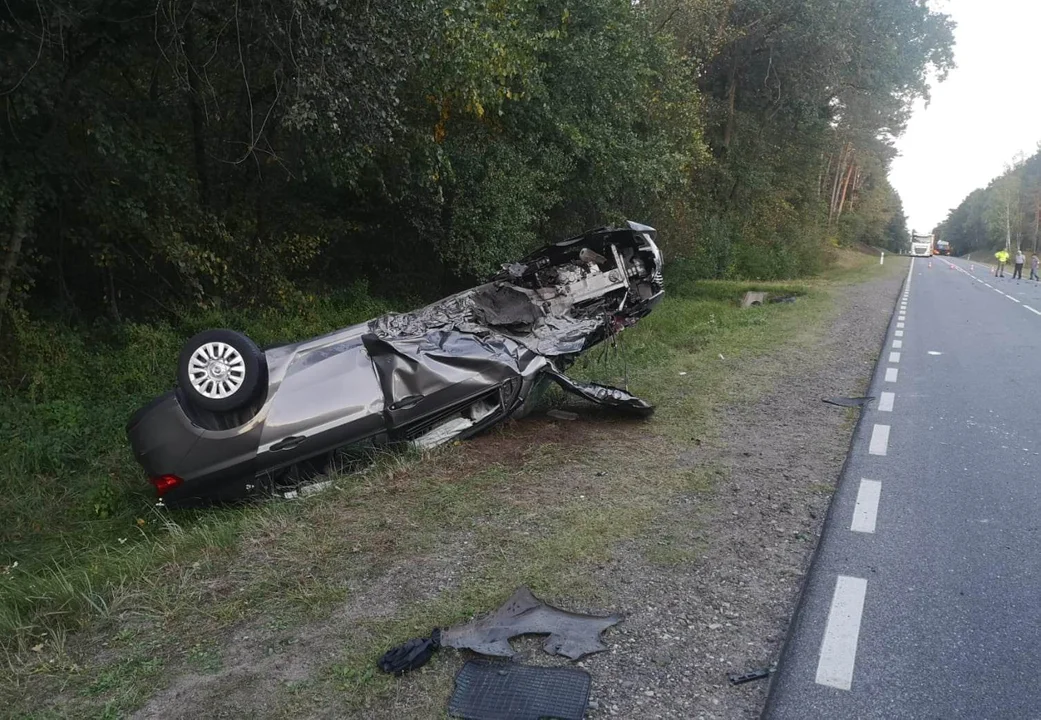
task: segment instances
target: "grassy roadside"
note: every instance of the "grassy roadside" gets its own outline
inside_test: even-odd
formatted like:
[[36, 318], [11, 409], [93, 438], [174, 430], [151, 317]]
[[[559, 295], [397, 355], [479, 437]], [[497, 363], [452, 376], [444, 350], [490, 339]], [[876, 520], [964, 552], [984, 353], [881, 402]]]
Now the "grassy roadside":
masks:
[[[633, 423], [582, 408], [583, 420], [558, 424], [539, 417], [509, 424], [477, 440], [441, 451], [419, 462], [411, 456], [386, 457], [364, 474], [342, 478], [331, 492], [300, 501], [194, 515], [149, 510], [143, 528], [133, 518], [122, 537], [93, 537], [52, 568], [42, 552], [0, 575], [10, 672], [0, 690], [26, 716], [114, 716], [139, 705], [174, 675], [188, 672], [211, 678], [226, 691], [226, 678], [241, 670], [241, 636], [261, 637], [274, 654], [294, 643], [307, 651], [306, 672], [284, 674], [273, 668], [271, 715], [298, 716], [332, 698], [346, 708], [371, 708], [393, 690], [393, 681], [373, 672], [373, 660], [388, 645], [489, 608], [522, 581], [549, 599], [566, 587], [568, 599], [604, 603], [593, 577], [619, 543], [636, 543], [650, 559], [667, 567], [696, 556], [698, 543], [661, 531], [656, 524], [672, 503], [709, 497], [717, 467], [677, 467], [672, 449], [716, 442], [713, 407], [728, 400], [729, 358], [762, 352], [785, 342], [813, 342], [815, 331], [832, 311], [834, 288], [886, 271], [873, 256], [841, 253], [825, 278], [800, 284], [688, 283], [670, 277], [667, 302], [625, 337], [622, 352], [594, 352], [577, 372], [614, 383], [627, 376], [630, 388], [656, 402], [659, 411], [649, 423]], [[798, 302], [740, 311], [734, 300], [748, 288], [801, 293]], [[439, 698], [453, 668], [440, 660], [415, 680], [418, 698]], [[743, 377], [742, 392], [752, 395], [769, 389]], [[439, 705], [415, 707], [415, 716], [437, 713]], [[249, 660], [264, 673], [263, 660]], [[550, 403], [570, 402], [552, 395]]]

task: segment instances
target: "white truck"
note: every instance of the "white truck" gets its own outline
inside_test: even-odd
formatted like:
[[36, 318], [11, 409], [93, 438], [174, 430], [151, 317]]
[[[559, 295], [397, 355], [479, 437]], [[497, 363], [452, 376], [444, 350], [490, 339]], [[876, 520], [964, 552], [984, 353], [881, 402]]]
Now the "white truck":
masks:
[[933, 234], [927, 235], [920, 235], [916, 233], [912, 233], [911, 238], [911, 256], [922, 257], [933, 256], [934, 238]]

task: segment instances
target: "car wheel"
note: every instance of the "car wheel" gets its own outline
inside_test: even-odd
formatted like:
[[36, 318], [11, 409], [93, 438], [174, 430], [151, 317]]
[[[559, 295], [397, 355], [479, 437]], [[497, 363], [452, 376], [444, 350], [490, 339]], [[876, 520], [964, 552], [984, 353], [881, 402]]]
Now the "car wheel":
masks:
[[266, 375], [266, 365], [265, 356], [255, 343], [243, 334], [230, 330], [219, 329], [205, 331], [196, 335], [187, 342], [181, 351], [178, 367], [178, 382], [191, 403], [199, 408], [215, 412], [225, 412], [238, 409], [248, 404], [257, 394]]

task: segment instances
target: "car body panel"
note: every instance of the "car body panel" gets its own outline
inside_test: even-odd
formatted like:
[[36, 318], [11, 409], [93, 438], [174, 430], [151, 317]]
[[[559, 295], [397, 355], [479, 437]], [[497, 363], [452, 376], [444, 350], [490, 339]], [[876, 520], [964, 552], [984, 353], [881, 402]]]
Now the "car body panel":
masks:
[[509, 416], [522, 405], [536, 382], [549, 377], [570, 392], [609, 407], [645, 415], [654, 409], [623, 390], [572, 381], [561, 373], [583, 351], [644, 317], [662, 298], [661, 260], [653, 228], [630, 222], [625, 228], [603, 228], [548, 246], [503, 269], [485, 283], [409, 313], [392, 313], [305, 341], [267, 348], [263, 391], [250, 407], [226, 414], [204, 413], [193, 407], [182, 389], [166, 394], [135, 413], [126, 429], [137, 460], [151, 477], [176, 476], [181, 482], [162, 496], [167, 505], [230, 497], [265, 489], [278, 470], [349, 444], [407, 440], [425, 448], [455, 437], [465, 437]]

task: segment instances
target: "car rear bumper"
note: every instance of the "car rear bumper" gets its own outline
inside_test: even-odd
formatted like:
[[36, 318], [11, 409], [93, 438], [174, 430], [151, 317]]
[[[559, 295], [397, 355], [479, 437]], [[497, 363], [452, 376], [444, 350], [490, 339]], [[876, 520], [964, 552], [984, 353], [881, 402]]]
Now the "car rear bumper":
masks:
[[233, 430], [208, 430], [194, 423], [184, 411], [175, 391], [156, 399], [136, 412], [128, 423], [126, 431], [135, 458], [155, 485], [155, 479], [172, 476], [180, 482], [161, 493], [163, 503], [170, 505], [190, 504], [196, 500], [227, 500], [249, 495], [255, 488], [256, 461], [261, 425], [255, 421]]

